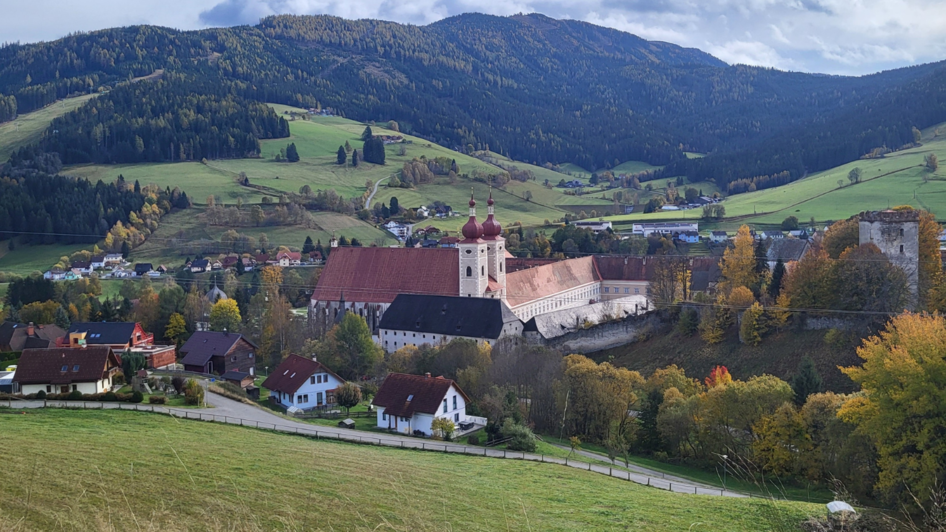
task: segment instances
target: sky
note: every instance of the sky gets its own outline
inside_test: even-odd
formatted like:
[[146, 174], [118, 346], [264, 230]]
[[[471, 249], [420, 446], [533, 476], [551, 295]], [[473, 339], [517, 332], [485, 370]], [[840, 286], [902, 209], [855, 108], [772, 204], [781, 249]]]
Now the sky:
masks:
[[273, 14], [329, 14], [349, 18], [374, 18], [421, 25], [462, 13], [474, 11], [498, 15], [538, 12], [558, 19], [576, 19], [625, 31], [650, 40], [658, 40], [701, 49], [731, 64], [741, 63], [796, 71], [856, 75], [946, 59], [946, 1], [940, 0], [380, 0], [372, 3], [337, 0], [92, 0], [64, 2], [60, 0], [0, 0], [0, 42], [32, 42], [55, 39], [72, 32], [138, 24], [153, 24], [189, 30], [209, 27], [254, 24], [261, 18]]

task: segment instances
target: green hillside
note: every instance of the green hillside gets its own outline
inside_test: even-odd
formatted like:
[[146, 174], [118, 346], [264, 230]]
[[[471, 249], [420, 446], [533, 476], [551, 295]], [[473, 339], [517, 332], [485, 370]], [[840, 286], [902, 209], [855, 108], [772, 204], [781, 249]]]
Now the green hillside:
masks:
[[[759, 224], [777, 224], [792, 214], [804, 223], [813, 217], [819, 223], [843, 219], [866, 210], [882, 209], [903, 204], [930, 210], [940, 219], [946, 219], [946, 171], [942, 166], [934, 173], [923, 167], [925, 155], [933, 152], [942, 161], [946, 155], [946, 138], [942, 125], [923, 130], [923, 146], [888, 154], [884, 158], [859, 160], [822, 172], [818, 172], [798, 181], [780, 187], [735, 195], [725, 200], [726, 216], [722, 226], [731, 227], [742, 223]], [[608, 218], [617, 222], [675, 220], [700, 218], [701, 211], [693, 210], [688, 212], [636, 213]], [[849, 171], [858, 167], [862, 174], [861, 182], [853, 185], [848, 178]]]
[[37, 142], [53, 120], [77, 108], [95, 95], [85, 95], [79, 97], [65, 99], [51, 104], [41, 109], [20, 115], [16, 120], [0, 124], [0, 163], [6, 162], [12, 153], [21, 147]]
[[761, 531], [794, 529], [807, 515], [822, 512], [821, 505], [674, 494], [562, 466], [317, 441], [301, 437], [141, 413], [49, 410], [13, 415], [0, 413], [0, 425], [8, 448], [30, 451], [8, 453], [4, 461], [5, 477], [19, 480], [0, 484], [0, 528], [7, 530], [218, 530], [239, 531], [282, 530], [404, 530], [418, 531], [541, 530], [545, 531], [610, 530], [673, 531], [693, 529], [723, 531]]

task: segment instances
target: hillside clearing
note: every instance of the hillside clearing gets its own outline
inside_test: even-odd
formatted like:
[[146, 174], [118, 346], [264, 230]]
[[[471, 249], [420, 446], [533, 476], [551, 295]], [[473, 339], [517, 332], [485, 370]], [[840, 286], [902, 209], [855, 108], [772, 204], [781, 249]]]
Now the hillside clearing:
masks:
[[[610, 529], [659, 531], [684, 530], [698, 522], [706, 530], [782, 530], [821, 510], [818, 505], [674, 494], [561, 466], [334, 443], [243, 428], [177, 420], [168, 417], [130, 412], [50, 411], [0, 416], [0, 425], [10, 448], [30, 448], [30, 453], [11, 453], [5, 461], [5, 474], [22, 480], [0, 485], [0, 527], [15, 530], [80, 529], [243, 530], [373, 530], [380, 526], [390, 530], [572, 530]], [[62, 448], [82, 450], [63, 454]]]
[[0, 124], [0, 163], [6, 162], [14, 151], [24, 146], [37, 142], [53, 120], [81, 106], [96, 95], [84, 95], [77, 97], [64, 99], [53, 103], [41, 109], [18, 116], [15, 120]]

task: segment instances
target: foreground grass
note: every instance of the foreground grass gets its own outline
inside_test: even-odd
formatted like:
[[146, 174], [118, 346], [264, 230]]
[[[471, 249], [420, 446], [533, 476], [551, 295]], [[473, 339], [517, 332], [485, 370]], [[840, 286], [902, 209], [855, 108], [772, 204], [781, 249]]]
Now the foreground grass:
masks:
[[8, 453], [4, 463], [5, 478], [18, 480], [0, 484], [0, 528], [7, 530], [118, 530], [141, 529], [180, 530], [580, 530], [793, 530], [805, 516], [821, 511], [815, 505], [673, 494], [561, 466], [352, 445], [140, 413], [52, 410], [0, 414], [0, 426], [7, 448], [24, 450]]

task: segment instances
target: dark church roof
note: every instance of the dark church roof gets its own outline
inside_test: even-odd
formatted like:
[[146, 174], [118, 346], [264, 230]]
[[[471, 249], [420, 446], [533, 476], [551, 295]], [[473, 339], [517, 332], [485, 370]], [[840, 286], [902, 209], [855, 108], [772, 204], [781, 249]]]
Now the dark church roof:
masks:
[[506, 304], [500, 299], [401, 294], [397, 296], [382, 317], [379, 328], [383, 329], [467, 337], [497, 339], [501, 336], [504, 324], [519, 321]]

